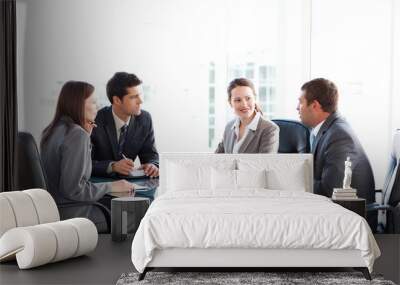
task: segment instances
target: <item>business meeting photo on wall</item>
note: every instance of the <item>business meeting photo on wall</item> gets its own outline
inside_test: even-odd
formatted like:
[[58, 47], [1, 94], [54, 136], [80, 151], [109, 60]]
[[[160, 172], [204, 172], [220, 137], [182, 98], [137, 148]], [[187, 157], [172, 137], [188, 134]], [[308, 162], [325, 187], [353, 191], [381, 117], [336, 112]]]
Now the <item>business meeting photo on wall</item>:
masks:
[[0, 284], [113, 284], [118, 285], [151, 284], [268, 284], [367, 284], [392, 285], [400, 283], [400, 0], [12, 0], [0, 0], [0, 149]]

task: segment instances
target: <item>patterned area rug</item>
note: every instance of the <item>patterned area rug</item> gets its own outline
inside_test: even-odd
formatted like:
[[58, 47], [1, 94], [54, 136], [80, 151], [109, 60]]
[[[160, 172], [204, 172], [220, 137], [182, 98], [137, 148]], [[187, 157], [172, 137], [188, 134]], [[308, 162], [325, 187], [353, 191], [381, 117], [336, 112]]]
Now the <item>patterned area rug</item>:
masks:
[[166, 284], [219, 284], [228, 285], [235, 284], [280, 284], [290, 285], [293, 284], [325, 284], [332, 285], [363, 284], [396, 285], [391, 281], [384, 280], [381, 276], [372, 275], [373, 281], [366, 280], [362, 274], [358, 272], [148, 272], [144, 280], [138, 281], [139, 273], [134, 273], [122, 274], [116, 285], [151, 284], [155, 284], [159, 285]]

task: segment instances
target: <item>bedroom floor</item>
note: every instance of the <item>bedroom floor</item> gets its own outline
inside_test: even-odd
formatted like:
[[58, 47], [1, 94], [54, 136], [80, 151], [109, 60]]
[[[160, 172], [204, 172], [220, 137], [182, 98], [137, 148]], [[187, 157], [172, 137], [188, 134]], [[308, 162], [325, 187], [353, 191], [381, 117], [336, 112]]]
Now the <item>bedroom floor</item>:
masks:
[[131, 241], [119, 242], [112, 242], [110, 234], [100, 234], [96, 250], [86, 256], [83, 256], [27, 270], [19, 270], [15, 262], [9, 262], [0, 265], [0, 284], [4, 285], [13, 284], [115, 284], [122, 273], [135, 271], [130, 259], [130, 251]]
[[[28, 270], [19, 270], [15, 262], [9, 262], [0, 265], [0, 284], [4, 285], [13, 284], [115, 284], [122, 273], [134, 272], [134, 268], [130, 260], [130, 254], [131, 240], [119, 243], [115, 243], [111, 241], [110, 235], [99, 235], [99, 241], [96, 250], [87, 256], [84, 256]], [[400, 283], [400, 235], [379, 235], [375, 236], [384, 257], [380, 257], [375, 264], [374, 272], [379, 273], [384, 275], [385, 279], [391, 280], [398, 284]]]

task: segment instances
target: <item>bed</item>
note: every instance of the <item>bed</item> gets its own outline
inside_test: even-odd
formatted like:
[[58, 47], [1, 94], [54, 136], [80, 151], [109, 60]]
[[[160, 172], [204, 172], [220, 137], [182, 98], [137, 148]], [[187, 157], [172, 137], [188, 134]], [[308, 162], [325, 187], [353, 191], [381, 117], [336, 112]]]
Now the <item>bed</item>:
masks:
[[159, 267], [235, 267], [239, 268], [270, 267], [352, 267], [361, 270], [366, 278], [370, 279], [374, 261], [380, 254], [379, 248], [365, 219], [333, 202], [328, 198], [312, 193], [312, 154], [214, 154], [170, 153], [161, 155], [160, 166], [161, 179], [157, 197], [149, 208], [136, 233], [132, 245], [132, 261], [135, 267], [141, 274], [139, 279], [143, 279], [148, 270]]

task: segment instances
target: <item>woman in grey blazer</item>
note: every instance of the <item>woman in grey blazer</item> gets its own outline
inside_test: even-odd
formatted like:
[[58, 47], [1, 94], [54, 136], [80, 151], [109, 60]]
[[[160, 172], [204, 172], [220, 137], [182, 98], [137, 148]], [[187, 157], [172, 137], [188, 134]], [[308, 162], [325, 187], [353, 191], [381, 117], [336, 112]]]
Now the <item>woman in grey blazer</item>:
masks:
[[85, 82], [69, 81], [62, 88], [59, 96], [54, 120], [44, 129], [40, 146], [41, 150], [41, 156], [48, 183], [49, 191], [55, 199], [57, 204], [61, 204], [74, 201], [97, 201], [107, 193], [114, 191], [121, 192], [129, 191], [133, 189], [132, 184], [124, 180], [106, 183], [93, 183], [89, 181], [92, 169], [91, 152], [90, 134], [94, 126], [94, 122], [97, 112], [96, 102], [93, 94], [94, 90], [93, 86]]
[[279, 145], [279, 127], [271, 121], [262, 117], [262, 113], [259, 109], [255, 101], [255, 89], [253, 84], [250, 80], [243, 78], [239, 78], [233, 80], [228, 87], [228, 101], [237, 117], [228, 123], [225, 129], [222, 142], [220, 142], [215, 153], [277, 153]]

